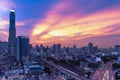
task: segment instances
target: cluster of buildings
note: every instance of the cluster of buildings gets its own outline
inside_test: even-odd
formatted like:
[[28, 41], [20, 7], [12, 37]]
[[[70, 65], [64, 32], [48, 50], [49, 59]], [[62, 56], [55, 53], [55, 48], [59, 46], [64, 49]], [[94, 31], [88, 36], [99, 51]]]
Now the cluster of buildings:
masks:
[[[74, 44], [73, 47], [62, 47], [61, 44], [54, 44], [53, 46], [49, 46], [37, 45], [33, 48], [30, 49], [29, 38], [28, 36], [16, 36], [15, 19], [15, 12], [16, 11], [12, 10], [10, 12], [10, 22], [9, 35], [8, 42], [4, 42], [0, 41], [0, 65], [2, 65], [0, 68], [1, 71], [0, 74], [2, 73], [5, 79], [12, 79], [14, 78], [24, 80], [29, 79], [34, 80], [39, 78], [41, 80], [47, 80], [47, 76], [43, 75], [45, 69], [43, 66], [39, 65], [39, 63], [32, 60], [31, 57], [33, 55], [38, 57], [41, 59], [46, 60], [50, 60], [54, 62], [55, 60], [59, 62], [56, 63], [62, 62], [63, 61], [66, 65], [67, 68], [67, 65], [71, 65], [75, 64], [70, 62], [74, 61], [78, 62], [76, 66], [76, 64], [73, 66], [79, 70], [80, 69], [92, 72], [94, 72], [95, 69], [94, 64], [99, 64], [99, 66], [103, 64], [104, 62], [104, 57], [107, 57], [114, 56], [118, 58], [116, 61], [120, 64], [120, 57], [117, 57], [120, 56], [120, 45], [117, 45], [113, 48], [106, 49], [104, 48], [98, 48], [98, 47], [93, 45], [93, 43], [88, 43], [88, 45], [84, 47], [78, 48]], [[62, 66], [62, 64], [60, 64], [58, 65]], [[0, 79], [2, 79], [1, 77]]]
[[15, 16], [15, 11], [13, 10], [10, 11], [10, 17], [9, 15], [10, 19], [9, 22], [10, 20], [9, 24], [10, 23], [9, 33], [8, 44], [8, 53], [12, 56], [16, 57], [16, 58], [19, 63], [22, 59], [22, 57], [27, 57], [27, 56], [29, 52], [29, 37], [23, 36], [17, 36], [16, 38], [16, 34], [15, 19], [16, 19]]
[[0, 41], [0, 53], [7, 53], [8, 46], [8, 42], [3, 41], [5, 42]]
[[[29, 37], [27, 36], [16, 36], [16, 32], [15, 21], [16, 21], [15, 14], [15, 10], [11, 10], [10, 12], [9, 21], [10, 24], [8, 25], [10, 26], [9, 29], [9, 35], [8, 42], [4, 42], [0, 41], [0, 55], [1, 53], [0, 58], [1, 58], [0, 61], [0, 76], [3, 76], [1, 77], [0, 78], [0, 80], [15, 80], [13, 79], [18, 80], [35, 80], [37, 79], [44, 80], [45, 77], [46, 79], [47, 80], [47, 78], [44, 74], [43, 76], [44, 67], [39, 65], [37, 62], [31, 61], [29, 59], [29, 49], [30, 51]], [[42, 79], [41, 77], [42, 75]]]
[[45, 47], [42, 45], [38, 46], [40, 45], [36, 45], [36, 46], [33, 50], [35, 51], [31, 51], [31, 53], [37, 55], [42, 57], [40, 58], [44, 58], [49, 56], [54, 57], [57, 59], [67, 59], [65, 60], [69, 59], [73, 60], [72, 59], [78, 60], [78, 59], [82, 57], [80, 56], [85, 56], [83, 57], [88, 56], [92, 56], [97, 55], [98, 48], [96, 47], [98, 46], [93, 46], [93, 44], [91, 43], [89, 43], [88, 46], [80, 48], [77, 48], [76, 45], [73, 45], [73, 47], [61, 47], [61, 44], [54, 44], [53, 46], [47, 47], [49, 46]]
[[[113, 48], [98, 48], [98, 47], [93, 45], [93, 43], [88, 43], [88, 45], [84, 47], [79, 48], [74, 45], [72, 46], [74, 47], [61, 47], [61, 44], [55, 44], [52, 46], [48, 46], [46, 47], [42, 45], [36, 45], [36, 47], [34, 47], [34, 48], [30, 50], [30, 53], [40, 57], [42, 59], [46, 59], [54, 62], [58, 61], [58, 66], [59, 65], [64, 67], [69, 65], [74, 67], [74, 70], [76, 67], [76, 71], [79, 71], [80, 69], [80, 73], [84, 72], [84, 74], [92, 73], [97, 69], [102, 66], [108, 61], [113, 60], [111, 59], [116, 59], [117, 63], [120, 63], [120, 57], [119, 59], [120, 54], [119, 49], [120, 51], [120, 46], [118, 45]], [[73, 61], [77, 62], [78, 63], [73, 66], [73, 64], [74, 64]], [[59, 63], [59, 62], [63, 62], [63, 64]], [[69, 70], [69, 67], [68, 68]]]

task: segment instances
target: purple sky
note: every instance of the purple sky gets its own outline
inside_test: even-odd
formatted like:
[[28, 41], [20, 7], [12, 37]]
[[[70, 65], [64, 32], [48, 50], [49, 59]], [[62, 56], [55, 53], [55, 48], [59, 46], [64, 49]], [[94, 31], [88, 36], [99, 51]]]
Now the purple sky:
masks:
[[16, 23], [17, 35], [30, 36], [30, 40], [31, 44], [38, 44], [51, 45], [55, 43], [60, 43], [65, 46], [71, 46], [75, 44], [78, 46], [84, 46], [88, 44], [86, 43], [92, 42], [96, 45], [100, 46], [101, 47], [110, 47], [120, 43], [120, 0], [0, 0], [0, 40], [3, 41], [7, 41], [8, 39], [9, 19], [9, 15], [10, 9], [11, 9], [13, 5], [16, 12]]

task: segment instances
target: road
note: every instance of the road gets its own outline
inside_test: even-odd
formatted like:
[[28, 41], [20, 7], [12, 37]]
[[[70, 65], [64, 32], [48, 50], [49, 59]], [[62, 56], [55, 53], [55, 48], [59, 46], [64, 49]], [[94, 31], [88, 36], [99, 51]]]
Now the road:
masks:
[[51, 62], [45, 60], [41, 60], [44, 62], [55, 67], [56, 68], [57, 68], [62, 71], [67, 73], [73, 76], [78, 80], [87, 80], [89, 79], [85, 78], [84, 77], [77, 74], [76, 73], [69, 70], [59, 65], [57, 65]]
[[115, 61], [111, 61], [107, 62], [107, 63], [102, 66], [104, 67], [102, 67], [97, 70], [96, 71], [92, 77], [91, 80], [114, 80], [114, 73], [112, 71], [112, 65], [114, 62]]
[[68, 74], [77, 80], [89, 80], [83, 76], [80, 75], [62, 66], [54, 63], [53, 61], [49, 61], [45, 59], [40, 60], [41, 59], [39, 59], [35, 56], [33, 54], [32, 58], [33, 56], [33, 60], [39, 60], [38, 62], [42, 62], [52, 66], [57, 69], [64, 73]]

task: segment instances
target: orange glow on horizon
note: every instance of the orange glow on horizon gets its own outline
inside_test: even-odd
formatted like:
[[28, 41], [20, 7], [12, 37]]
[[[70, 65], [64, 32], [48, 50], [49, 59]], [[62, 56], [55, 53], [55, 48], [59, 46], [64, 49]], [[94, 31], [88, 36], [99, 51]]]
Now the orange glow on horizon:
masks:
[[[71, 15], [66, 17], [61, 15], [60, 16], [56, 14], [57, 16], [58, 17], [53, 16], [53, 19], [51, 16], [53, 15], [50, 15], [44, 20], [45, 22], [37, 24], [33, 30], [32, 35], [35, 35], [31, 37], [33, 37], [33, 38], [37, 35], [41, 35], [35, 39], [33, 40], [36, 41], [39, 45], [39, 43], [44, 44], [53, 43], [60, 42], [62, 43], [67, 41], [68, 40], [81, 40], [88, 37], [98, 36], [118, 33], [118, 31], [112, 32], [108, 32], [114, 28], [110, 27], [111, 26], [115, 25], [116, 24], [120, 24], [120, 11], [118, 10], [112, 10], [111, 9], [111, 14], [107, 14], [110, 13], [109, 9], [108, 11], [103, 11], [95, 13], [85, 16], [81, 18], [76, 18], [76, 15]], [[46, 32], [45, 34], [41, 34], [42, 32]], [[58, 20], [59, 18], [59, 22], [56, 22], [56, 20]], [[79, 35], [76, 37], [74, 36]], [[48, 17], [50, 16], [51, 18]]]

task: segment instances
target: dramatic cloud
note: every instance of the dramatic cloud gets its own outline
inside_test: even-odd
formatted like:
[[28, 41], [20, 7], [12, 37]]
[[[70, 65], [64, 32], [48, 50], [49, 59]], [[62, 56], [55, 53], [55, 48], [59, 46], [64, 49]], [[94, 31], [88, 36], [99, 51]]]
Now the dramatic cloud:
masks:
[[[94, 12], [83, 16], [84, 12], [83, 14], [84, 11], [76, 11], [69, 13], [74, 5], [76, 4], [72, 2], [63, 1], [65, 2], [60, 2], [60, 3], [55, 5], [46, 15], [46, 18], [39, 22], [37, 24], [33, 30], [32, 35], [32, 40], [36, 43], [50, 44], [57, 43], [62, 43], [66, 44], [66, 43], [71, 45], [72, 44], [67, 42], [69, 41], [73, 41], [72, 46], [73, 44], [77, 44], [76, 41], [76, 40], [80, 42], [83, 40], [81, 39], [85, 39], [89, 37], [95, 38], [94, 41], [93, 42], [99, 38], [97, 38], [95, 37], [104, 36], [108, 35], [117, 34], [120, 32], [115, 30], [114, 32], [111, 32], [112, 29], [115, 29], [116, 25], [116, 24], [120, 24], [120, 12], [118, 8], [116, 7], [109, 7], [96, 12], [96, 11]], [[89, 41], [88, 39], [87, 44]], [[69, 15], [66, 15], [67, 13]], [[65, 12], [66, 14], [64, 14]], [[78, 14], [79, 12], [79, 16]]]
[[[8, 14], [9, 16], [8, 8], [9, 10], [8, 4], [11, 4], [15, 6], [16, 13], [17, 17], [16, 22], [17, 35], [31, 36], [30, 37], [30, 42], [33, 44], [38, 44], [51, 45], [55, 43], [60, 43], [66, 46], [73, 46], [71, 45], [76, 44], [79, 46], [83, 46], [87, 44], [88, 42], [92, 42], [102, 47], [109, 47], [120, 43], [120, 9], [119, 11], [120, 5], [120, 1], [118, 0], [94, 0], [90, 1], [82, 0], [38, 0], [40, 1], [26, 0], [12, 0], [8, 2], [4, 0], [2, 0], [2, 5], [4, 5], [0, 8], [0, 12], [2, 9], [2, 15], [0, 18], [0, 30], [6, 32], [8, 32], [9, 24], [8, 19], [9, 21]], [[2, 37], [1, 40], [3, 40]]]

